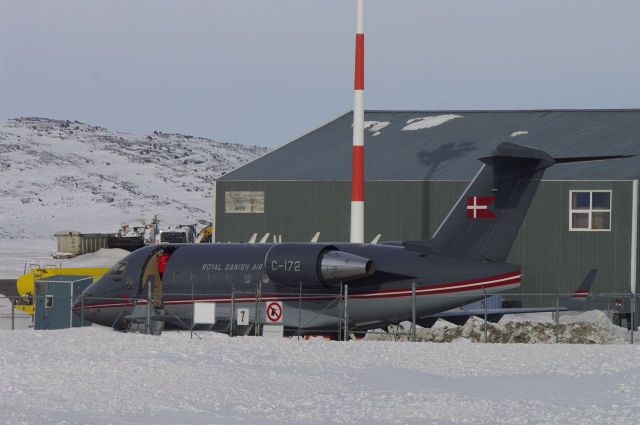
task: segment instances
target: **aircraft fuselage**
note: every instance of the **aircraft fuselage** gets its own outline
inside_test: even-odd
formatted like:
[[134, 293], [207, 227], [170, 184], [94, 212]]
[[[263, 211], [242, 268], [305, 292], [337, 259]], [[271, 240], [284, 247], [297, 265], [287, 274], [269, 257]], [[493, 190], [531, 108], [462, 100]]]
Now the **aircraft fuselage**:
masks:
[[[344, 315], [340, 294], [348, 284], [348, 316], [350, 328], [362, 330], [381, 327], [411, 319], [412, 310], [412, 283], [416, 285], [416, 314], [418, 318], [472, 302], [491, 294], [518, 287], [521, 279], [520, 267], [512, 264], [474, 260], [406, 249], [398, 246], [382, 245], [302, 243], [298, 244], [165, 244], [142, 248], [129, 255], [110, 272], [85, 290], [85, 317], [95, 323], [123, 328], [125, 317], [131, 314], [136, 304], [145, 303], [147, 298], [146, 280], [154, 274], [154, 258], [160, 252], [170, 254], [162, 274], [155, 276], [162, 282], [153, 289], [154, 304], [167, 312], [166, 327], [185, 328], [185, 324], [190, 325], [192, 314], [192, 302], [216, 302], [217, 323], [213, 330], [226, 330], [233, 312], [240, 308], [248, 308], [252, 323], [257, 316], [259, 323], [266, 323], [265, 304], [271, 301], [283, 301], [282, 323], [287, 330], [301, 327], [306, 334], [337, 330]], [[342, 269], [352, 267], [357, 258], [369, 260], [365, 276], [349, 279], [336, 279]], [[328, 252], [334, 253], [339, 261], [341, 253], [353, 255], [341, 263], [320, 262]]]

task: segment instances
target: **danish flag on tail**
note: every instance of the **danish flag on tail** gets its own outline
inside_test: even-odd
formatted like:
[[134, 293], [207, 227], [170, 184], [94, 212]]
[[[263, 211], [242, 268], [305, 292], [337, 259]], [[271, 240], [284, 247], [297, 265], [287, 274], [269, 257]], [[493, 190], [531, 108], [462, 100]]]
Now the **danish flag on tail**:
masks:
[[489, 205], [492, 204], [496, 197], [486, 196], [468, 196], [467, 199], [467, 203], [466, 214], [467, 218], [477, 219], [478, 218], [494, 218], [497, 216], [489, 209]]

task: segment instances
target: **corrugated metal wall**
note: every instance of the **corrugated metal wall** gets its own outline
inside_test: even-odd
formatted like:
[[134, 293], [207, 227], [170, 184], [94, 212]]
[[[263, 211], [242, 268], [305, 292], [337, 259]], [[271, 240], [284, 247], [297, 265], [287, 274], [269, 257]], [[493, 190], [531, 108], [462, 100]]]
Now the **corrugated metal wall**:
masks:
[[[629, 292], [630, 265], [632, 181], [543, 181], [507, 261], [523, 265], [525, 276], [520, 292], [533, 293], [563, 291], [572, 292], [590, 268], [598, 268], [599, 272], [593, 290], [600, 293]], [[283, 235], [283, 241], [308, 241], [317, 230], [321, 232], [320, 241], [348, 241], [350, 205], [350, 182], [296, 181], [219, 181], [216, 186], [216, 241], [246, 241], [255, 231], [261, 236], [266, 232]], [[369, 240], [381, 232], [383, 240], [427, 239], [437, 228], [469, 182], [458, 181], [368, 181], [366, 185], [365, 238]], [[608, 232], [569, 232], [569, 190], [591, 190], [613, 190], [612, 230]], [[224, 206], [225, 191], [264, 191], [264, 214], [226, 214]]]
[[[317, 231], [321, 232], [320, 241], [346, 241], [349, 237], [351, 182], [295, 181], [272, 181], [256, 182], [222, 181], [217, 183], [216, 206], [216, 241], [245, 241], [256, 231], [260, 236], [267, 232], [283, 235], [283, 241], [308, 241]], [[424, 239], [429, 237], [441, 222], [466, 186], [468, 182], [382, 181], [369, 181], [365, 187], [365, 238], [371, 240], [380, 232], [384, 240]], [[225, 191], [264, 191], [264, 214], [226, 214], [224, 205]]]
[[[524, 277], [522, 286], [517, 290], [524, 293], [555, 292], [557, 288], [568, 292], [574, 290], [590, 269], [597, 268], [598, 272], [592, 291], [602, 293], [628, 293], [630, 287], [632, 188], [632, 181], [544, 181], [536, 195], [507, 261], [523, 265]], [[611, 232], [569, 232], [569, 190], [588, 190], [612, 190]]]

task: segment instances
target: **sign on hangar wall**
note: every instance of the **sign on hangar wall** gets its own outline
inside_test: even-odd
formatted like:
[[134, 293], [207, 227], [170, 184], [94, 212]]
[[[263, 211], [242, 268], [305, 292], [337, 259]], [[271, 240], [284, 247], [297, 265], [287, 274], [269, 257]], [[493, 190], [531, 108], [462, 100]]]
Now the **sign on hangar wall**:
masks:
[[225, 213], [264, 213], [264, 191], [225, 191]]

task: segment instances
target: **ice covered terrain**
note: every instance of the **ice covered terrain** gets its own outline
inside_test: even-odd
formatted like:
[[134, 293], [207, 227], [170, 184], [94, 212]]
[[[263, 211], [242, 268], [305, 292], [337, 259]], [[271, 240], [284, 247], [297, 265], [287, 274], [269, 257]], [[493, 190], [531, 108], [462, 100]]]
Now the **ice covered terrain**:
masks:
[[158, 132], [147, 135], [141, 135], [116, 132], [75, 121], [64, 121], [41, 118], [16, 118], [0, 123], [0, 239], [49, 238], [58, 230], [77, 230], [83, 232], [115, 232], [122, 223], [135, 223], [144, 218], [149, 219], [158, 214], [164, 225], [190, 224], [200, 220], [210, 221], [213, 206], [212, 187], [215, 178], [266, 153], [267, 149], [263, 147], [223, 143], [203, 138]]
[[217, 334], [201, 334], [201, 339], [189, 339], [189, 333], [166, 332], [160, 337], [117, 333], [103, 327], [55, 331], [0, 331], [0, 422], [11, 424], [319, 424], [393, 424], [624, 424], [639, 423], [640, 347], [624, 345], [613, 346], [490, 344], [455, 343], [447, 344], [360, 341], [356, 342], [302, 341], [248, 337], [230, 338]]

